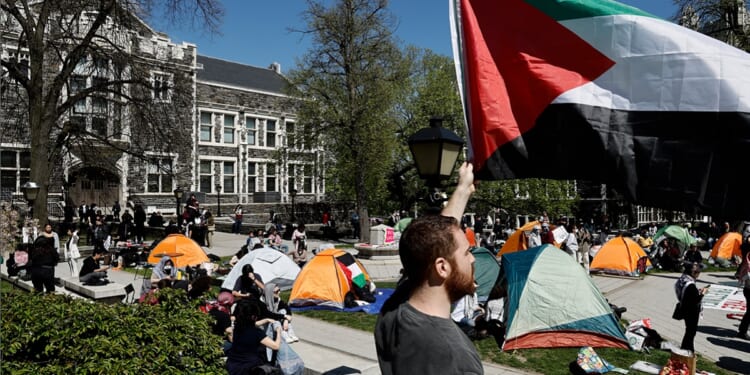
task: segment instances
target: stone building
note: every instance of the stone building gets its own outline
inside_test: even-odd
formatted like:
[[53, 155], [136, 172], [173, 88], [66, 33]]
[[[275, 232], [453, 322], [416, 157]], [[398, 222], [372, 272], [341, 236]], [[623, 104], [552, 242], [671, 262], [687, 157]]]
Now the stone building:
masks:
[[[108, 20], [100, 32], [110, 42], [88, 49], [77, 62], [60, 95], [59, 103], [74, 102], [69, 108], [64, 106], [50, 134], [50, 140], [59, 140], [58, 134], [65, 133], [65, 144], [55, 162], [50, 181], [34, 181], [48, 186], [48, 211], [53, 215], [61, 214], [64, 200], [74, 205], [94, 203], [108, 211], [115, 201], [140, 203], [149, 211], [159, 210], [166, 214], [175, 213], [176, 205], [173, 191], [179, 187], [189, 196], [193, 191], [205, 205], [215, 212], [221, 203], [223, 213], [230, 213], [236, 204], [251, 205], [250, 212], [264, 212], [295, 199], [299, 202], [318, 202], [326, 190], [320, 149], [309, 145], [304, 129], [295, 126], [295, 101], [287, 95], [287, 82], [276, 63], [269, 68], [259, 68], [199, 55], [199, 47], [189, 43], [173, 43], [168, 36], [153, 29], [131, 14], [126, 26]], [[0, 72], [0, 200], [23, 205], [21, 186], [29, 180], [32, 163], [25, 93], [4, 67]], [[7, 13], [0, 16], [0, 59], [29, 69], [31, 55], [19, 37], [19, 27]], [[45, 53], [45, 79], [52, 81], [65, 65], [65, 57]], [[76, 17], [97, 17], [93, 12], [81, 12]]]

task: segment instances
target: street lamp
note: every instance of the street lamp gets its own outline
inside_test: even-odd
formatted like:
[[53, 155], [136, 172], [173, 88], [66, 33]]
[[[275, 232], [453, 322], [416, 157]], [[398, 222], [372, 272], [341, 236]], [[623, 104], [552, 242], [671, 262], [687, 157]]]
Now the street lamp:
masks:
[[445, 194], [440, 191], [442, 181], [447, 180], [451, 177], [456, 162], [465, 142], [453, 132], [442, 127], [442, 118], [430, 118], [430, 128], [423, 128], [408, 138], [408, 142], [419, 176], [424, 179], [427, 186], [432, 190], [429, 195], [430, 206], [440, 206], [445, 199]]
[[221, 196], [220, 196], [222, 188], [223, 187], [219, 184], [216, 184], [215, 187], [217, 191], [217, 216], [221, 217], [221, 200], [220, 202]]
[[24, 197], [27, 202], [28, 206], [27, 216], [31, 217], [33, 208], [34, 202], [37, 198], [40, 189], [39, 185], [31, 181], [27, 181], [24, 185], [20, 186], [23, 193]]
[[295, 205], [295, 199], [297, 194], [297, 190], [293, 188], [294, 189], [291, 189], [289, 193], [291, 198], [292, 209], [291, 214], [291, 218], [292, 222], [295, 222], [296, 220]]
[[182, 222], [181, 221], [181, 215], [180, 211], [181, 205], [181, 200], [183, 196], [184, 192], [182, 188], [178, 186], [173, 192], [176, 200], [176, 207], [177, 223], [178, 227], [181, 227]]

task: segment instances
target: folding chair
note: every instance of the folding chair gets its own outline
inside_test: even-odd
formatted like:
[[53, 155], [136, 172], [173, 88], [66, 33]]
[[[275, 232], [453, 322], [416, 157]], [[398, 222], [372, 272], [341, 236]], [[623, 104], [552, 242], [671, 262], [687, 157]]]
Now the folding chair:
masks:
[[134, 287], [132, 283], [130, 283], [124, 287], [124, 289], [126, 293], [125, 299], [124, 300], [126, 304], [130, 304], [135, 302], [135, 291]]

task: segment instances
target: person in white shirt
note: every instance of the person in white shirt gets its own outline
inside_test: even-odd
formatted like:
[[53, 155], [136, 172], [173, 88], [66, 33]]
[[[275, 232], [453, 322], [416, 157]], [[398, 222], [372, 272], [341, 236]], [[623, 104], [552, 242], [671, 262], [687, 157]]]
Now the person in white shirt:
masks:
[[580, 265], [583, 262], [578, 258], [580, 257], [579, 252], [579, 247], [578, 242], [576, 237], [577, 229], [575, 225], [571, 225], [571, 229], [568, 233], [566, 240], [563, 242], [562, 247], [563, 250], [577, 260]]

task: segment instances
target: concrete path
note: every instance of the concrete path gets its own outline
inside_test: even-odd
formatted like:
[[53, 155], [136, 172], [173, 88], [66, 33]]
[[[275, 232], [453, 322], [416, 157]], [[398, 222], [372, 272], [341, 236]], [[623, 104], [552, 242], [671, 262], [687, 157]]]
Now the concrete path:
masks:
[[[299, 353], [306, 365], [308, 374], [379, 374], [373, 334], [295, 315], [293, 320], [294, 328], [301, 341], [292, 345], [293, 349]], [[665, 338], [679, 345], [684, 329], [683, 322], [671, 319], [672, 308], [676, 302], [672, 286], [679, 274], [651, 274], [640, 280], [612, 277], [594, 276], [593, 280], [605, 296], [613, 304], [628, 308], [623, 317], [629, 320], [650, 318], [654, 329]], [[724, 311], [706, 309], [697, 334], [695, 345], [699, 353], [715, 361], [720, 367], [742, 374], [750, 374], [750, 341], [744, 341], [733, 337], [738, 329], [739, 321], [727, 319]], [[398, 257], [376, 260], [360, 259], [374, 281], [397, 280], [401, 266]], [[222, 257], [235, 254], [245, 242], [246, 236], [219, 232], [214, 237], [215, 245], [206, 251]], [[731, 278], [732, 272], [701, 274], [698, 285], [709, 284], [735, 285], [736, 281]], [[140, 290], [142, 279], [124, 271], [109, 271], [110, 280], [126, 285], [133, 282], [136, 291]], [[485, 362], [485, 374], [528, 374], [532, 373]], [[61, 263], [57, 269], [57, 277], [66, 277], [70, 275], [67, 264]], [[307, 241], [311, 250], [324, 242], [313, 239]]]

